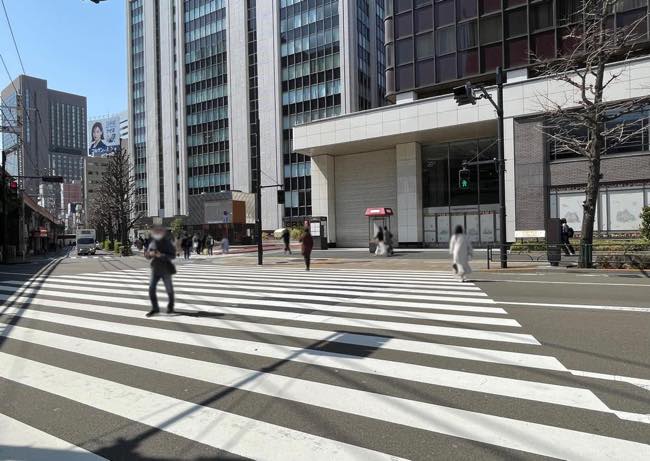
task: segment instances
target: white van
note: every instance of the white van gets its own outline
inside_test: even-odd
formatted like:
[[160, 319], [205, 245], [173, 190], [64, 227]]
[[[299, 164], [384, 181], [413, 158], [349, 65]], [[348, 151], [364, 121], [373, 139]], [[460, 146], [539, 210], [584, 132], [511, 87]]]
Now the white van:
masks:
[[96, 251], [96, 234], [94, 229], [78, 229], [76, 235], [76, 247], [78, 255], [94, 255]]

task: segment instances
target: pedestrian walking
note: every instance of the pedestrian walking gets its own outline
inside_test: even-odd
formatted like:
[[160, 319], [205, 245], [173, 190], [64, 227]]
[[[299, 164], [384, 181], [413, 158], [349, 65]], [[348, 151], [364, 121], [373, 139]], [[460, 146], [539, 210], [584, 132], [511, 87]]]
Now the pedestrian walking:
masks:
[[208, 255], [213, 255], [214, 240], [212, 236], [210, 235], [209, 234], [206, 238], [206, 246], [208, 251]]
[[282, 233], [282, 238], [284, 245], [284, 254], [287, 255], [291, 255], [290, 240], [290, 232], [288, 228], [285, 228]]
[[305, 227], [304, 234], [300, 237], [301, 247], [301, 252], [303, 256], [305, 264], [305, 270], [310, 272], [310, 267], [311, 253], [313, 249], [313, 238], [308, 227]]
[[183, 249], [184, 257], [185, 261], [186, 260], [190, 259], [190, 257], [192, 246], [192, 241], [188, 235], [184, 235], [182, 239], [181, 245]]
[[199, 254], [199, 238], [197, 234], [194, 234], [193, 238], [192, 239], [192, 246], [196, 254]]
[[449, 251], [452, 256], [452, 266], [456, 275], [459, 277], [462, 282], [466, 282], [466, 276], [472, 272], [469, 262], [472, 255], [472, 249], [470, 241], [463, 233], [463, 227], [459, 225], [455, 227], [455, 234], [451, 237], [450, 242]]
[[575, 255], [575, 250], [570, 241], [570, 240], [574, 235], [574, 229], [568, 225], [566, 218], [561, 218], [561, 233], [562, 247], [564, 252], [566, 256]]
[[380, 225], [377, 229], [375, 236], [376, 244], [376, 248], [375, 255], [378, 256], [383, 256], [385, 253], [385, 246], [383, 229]]
[[176, 273], [176, 269], [172, 261], [176, 255], [175, 247], [171, 241], [165, 228], [161, 227], [155, 227], [152, 233], [152, 240], [147, 249], [145, 254], [146, 258], [151, 260], [151, 278], [149, 288], [149, 295], [152, 305], [151, 310], [146, 314], [147, 318], [160, 312], [157, 296], [157, 284], [162, 278], [168, 298], [167, 313], [174, 313], [174, 293], [172, 281], [172, 275]]
[[228, 235], [224, 235], [221, 241], [222, 254], [228, 254], [229, 252], [229, 240], [227, 236]]
[[384, 240], [386, 255], [391, 257], [394, 253], [393, 246], [393, 235], [386, 226], [383, 227]]

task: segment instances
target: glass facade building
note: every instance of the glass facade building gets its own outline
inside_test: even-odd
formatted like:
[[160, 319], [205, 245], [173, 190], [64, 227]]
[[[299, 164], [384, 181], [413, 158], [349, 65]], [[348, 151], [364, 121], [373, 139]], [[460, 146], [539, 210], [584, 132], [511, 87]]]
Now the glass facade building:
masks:
[[133, 141], [134, 148], [132, 155], [138, 199], [136, 206], [139, 212], [147, 212], [147, 160], [146, 156], [145, 89], [144, 85], [145, 75], [144, 48], [144, 33], [143, 0], [134, 0], [129, 4], [130, 12], [130, 23], [131, 83], [130, 94], [133, 111], [132, 118], [130, 122], [130, 135]]
[[290, 221], [311, 215], [311, 194], [310, 159], [302, 155], [292, 153], [292, 129], [294, 125], [341, 114], [341, 79], [339, 31], [339, 0], [322, 0], [302, 1], [282, 0], [280, 12], [282, 111], [282, 147], [284, 170], [285, 210], [285, 220]]
[[[570, 29], [580, 26], [581, 16], [579, 12], [582, 2], [575, 0], [387, 0], [386, 38], [387, 68], [386, 75], [388, 96], [402, 92], [415, 91], [425, 96], [442, 92], [468, 78], [494, 79], [493, 73], [498, 66], [508, 70], [528, 67], [535, 59], [549, 59], [572, 50], [575, 44], [569, 34]], [[648, 0], [643, 0], [619, 1], [611, 15], [612, 27], [622, 27], [642, 21], [637, 32], [647, 40]]]
[[[130, 39], [130, 108], [135, 141], [129, 148], [134, 152], [138, 184], [149, 206], [147, 216], [166, 217], [191, 214], [189, 203], [199, 203], [196, 197], [226, 191], [254, 192], [258, 184], [280, 184], [285, 192], [285, 207], [277, 206], [276, 195], [262, 194], [264, 228], [277, 228], [285, 221], [300, 222], [312, 213], [311, 186], [311, 164], [308, 157], [292, 153], [292, 130], [294, 126], [348, 112], [375, 107], [384, 103], [385, 73], [383, 0], [135, 0], [131, 0], [127, 11]], [[175, 179], [170, 172], [175, 160], [177, 170]], [[255, 176], [261, 164], [261, 179]]]
[[185, 60], [185, 82], [188, 178], [189, 195], [194, 195], [206, 192], [216, 192], [230, 189], [230, 166], [229, 143], [227, 49], [227, 41], [226, 0], [184, 0]]

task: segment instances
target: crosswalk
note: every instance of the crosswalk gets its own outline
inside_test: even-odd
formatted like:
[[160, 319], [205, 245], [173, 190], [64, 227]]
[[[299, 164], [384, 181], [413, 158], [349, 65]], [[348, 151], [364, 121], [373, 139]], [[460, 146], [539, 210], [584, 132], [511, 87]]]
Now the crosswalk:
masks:
[[598, 459], [650, 460], [650, 415], [621, 407], [599, 392], [598, 379], [573, 374], [510, 314], [473, 283], [460, 283], [447, 273], [425, 271], [320, 269], [305, 273], [294, 268], [265, 268], [205, 264], [180, 266], [174, 279], [177, 314], [143, 318], [149, 306], [146, 268], [0, 281], [0, 395], [0, 459], [155, 459], [161, 450], [168, 459], [346, 460], [457, 459]]

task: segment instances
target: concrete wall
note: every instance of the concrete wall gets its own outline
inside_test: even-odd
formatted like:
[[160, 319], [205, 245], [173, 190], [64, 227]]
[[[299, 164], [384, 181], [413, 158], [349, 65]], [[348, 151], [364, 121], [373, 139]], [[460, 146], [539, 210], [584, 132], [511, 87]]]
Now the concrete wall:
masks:
[[[337, 246], [347, 247], [368, 246], [368, 220], [364, 214], [366, 208], [379, 206], [397, 208], [397, 190], [396, 159], [394, 149], [353, 155], [335, 157], [336, 211], [336, 240]], [[395, 238], [399, 240], [398, 229], [398, 218], [394, 216], [391, 223]]]
[[[260, 138], [260, 159], [262, 172], [261, 185], [283, 184], [282, 133], [281, 104], [280, 69], [280, 60], [279, 31], [279, 0], [257, 1], [257, 19], [258, 75]], [[281, 224], [282, 206], [278, 206], [276, 188], [265, 188], [262, 194], [262, 225], [264, 229], [271, 230], [277, 229]]]
[[417, 244], [423, 242], [423, 218], [422, 195], [422, 175], [421, 146], [417, 143], [396, 145], [396, 166], [397, 208], [396, 212], [399, 223], [398, 231], [401, 243]]
[[177, 180], [176, 167], [176, 122], [174, 68], [174, 40], [175, 34], [171, 0], [160, 0], [159, 14], [160, 28], [160, 80], [161, 88], [160, 92], [161, 98], [161, 146], [164, 169], [163, 173], [164, 189], [164, 217], [172, 217], [177, 214], [177, 201], [178, 197], [176, 184]]
[[228, 106], [230, 150], [230, 167], [231, 189], [250, 192], [251, 182], [250, 177], [249, 114], [248, 65], [247, 18], [247, 2], [229, 2], [227, 8], [227, 16], [228, 24], [227, 28], [228, 66], [228, 92], [229, 102]]

